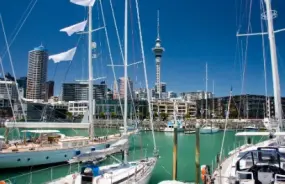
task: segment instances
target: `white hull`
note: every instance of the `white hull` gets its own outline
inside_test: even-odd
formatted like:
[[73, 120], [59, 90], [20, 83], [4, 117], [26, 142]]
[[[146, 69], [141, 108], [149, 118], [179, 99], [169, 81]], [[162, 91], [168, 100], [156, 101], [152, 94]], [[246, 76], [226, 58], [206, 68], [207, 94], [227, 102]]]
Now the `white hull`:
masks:
[[[165, 132], [174, 132], [174, 128], [171, 128], [167, 127], [163, 130], [161, 131]], [[179, 132], [183, 132], [185, 130], [182, 128], [177, 128], [178, 133]]]
[[[156, 164], [157, 158], [150, 158], [146, 161], [141, 162], [141, 160], [129, 162], [129, 165], [126, 166], [118, 164], [115, 164], [99, 167], [100, 173], [98, 176], [94, 176], [92, 180], [92, 184], [110, 184], [115, 183], [126, 184], [130, 183], [135, 184], [148, 184], [150, 180], [153, 170]], [[82, 175], [78, 173], [74, 173], [76, 174], [71, 174], [59, 179], [49, 182], [46, 183], [50, 184], [82, 184]]]
[[23, 152], [1, 153], [0, 156], [0, 169], [12, 168], [23, 167], [35, 166], [39, 165], [52, 164], [64, 162], [66, 162], [76, 156], [76, 151], [78, 150], [81, 152], [87, 152], [92, 150], [90, 149], [95, 147], [96, 150], [105, 148], [107, 144], [110, 144], [114, 142], [114, 141], [110, 142], [106, 142], [101, 144], [84, 146], [84, 147], [75, 148], [61, 149], [42, 151], [31, 151]]
[[210, 128], [212, 127], [203, 127], [205, 128], [201, 128], [200, 131], [201, 134], [206, 134], [217, 133], [219, 130], [219, 128], [214, 127]]

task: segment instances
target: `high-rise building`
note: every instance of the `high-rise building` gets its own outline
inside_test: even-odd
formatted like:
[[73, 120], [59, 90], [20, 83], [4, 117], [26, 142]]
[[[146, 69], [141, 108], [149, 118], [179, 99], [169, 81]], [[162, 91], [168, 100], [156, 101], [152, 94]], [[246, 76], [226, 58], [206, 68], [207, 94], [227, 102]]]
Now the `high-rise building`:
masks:
[[46, 97], [46, 88], [47, 72], [48, 52], [42, 45], [40, 46], [33, 49], [35, 50], [29, 51], [28, 65], [27, 86], [27, 92], [26, 97], [29, 99], [40, 99], [44, 100]]
[[[86, 82], [82, 82], [80, 83], [63, 83], [62, 86], [62, 100], [65, 101], [87, 101], [88, 99], [88, 85]], [[93, 98], [97, 100], [102, 99], [106, 99], [107, 95], [107, 85], [105, 84], [94, 84], [93, 87]]]
[[[124, 77], [122, 77], [117, 80], [118, 87], [114, 81], [114, 99], [118, 99], [120, 95], [121, 100], [122, 98], [123, 100], [125, 93], [125, 87], [124, 89], [126, 82]], [[131, 94], [134, 99], [133, 90], [133, 82], [129, 79], [131, 78], [128, 78], [129, 86], [127, 87], [128, 91], [127, 98], [130, 99], [131, 99]]]
[[158, 98], [161, 98], [162, 89], [161, 82], [161, 58], [164, 51], [164, 49], [161, 45], [161, 42], [159, 32], [159, 12], [158, 10], [157, 19], [157, 37], [155, 47], [151, 50], [153, 50], [155, 56], [156, 66], [156, 84], [157, 88], [156, 91], [158, 95]]
[[46, 84], [46, 102], [49, 98], [50, 100], [50, 97], [54, 96], [54, 81], [47, 81]]

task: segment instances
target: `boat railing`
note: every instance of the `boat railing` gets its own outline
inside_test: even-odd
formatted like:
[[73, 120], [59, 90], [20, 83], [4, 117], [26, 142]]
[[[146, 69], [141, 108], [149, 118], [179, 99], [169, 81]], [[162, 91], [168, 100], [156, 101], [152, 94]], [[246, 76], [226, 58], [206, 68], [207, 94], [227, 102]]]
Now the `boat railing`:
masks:
[[275, 174], [274, 181], [283, 181], [284, 183], [285, 179], [285, 175], [277, 174]]
[[80, 163], [76, 163], [74, 164], [64, 164], [51, 167], [33, 171], [28, 173], [23, 174], [13, 177], [5, 179], [6, 184], [23, 183], [30, 184], [41, 183], [45, 183], [48, 181], [53, 181], [63, 177], [67, 175], [74, 174], [72, 173], [80, 172]]

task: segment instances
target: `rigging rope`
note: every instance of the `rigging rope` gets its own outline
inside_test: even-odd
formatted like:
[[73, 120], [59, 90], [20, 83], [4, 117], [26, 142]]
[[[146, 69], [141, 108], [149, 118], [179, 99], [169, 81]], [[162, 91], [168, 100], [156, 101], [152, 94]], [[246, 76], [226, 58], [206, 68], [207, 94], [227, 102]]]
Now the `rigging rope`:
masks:
[[[1, 15], [0, 14], [0, 18], [3, 32], [6, 46], [7, 48], [7, 52], [8, 54], [11, 67], [13, 76], [14, 76], [14, 80], [16, 87], [16, 88], [18, 95], [18, 99], [20, 103], [23, 115], [24, 115], [25, 122], [27, 122], [27, 120], [26, 113], [25, 113], [21, 97], [20, 98], [19, 88], [17, 82], [16, 76], [13, 63], [11, 54], [10, 49], [7, 38], [6, 32], [4, 27], [4, 23]], [[16, 118], [14, 113], [14, 117], [12, 118]], [[13, 108], [12, 106], [11, 108]], [[5, 76], [4, 77], [5, 79]]]
[[[110, 46], [109, 38], [107, 29], [105, 19], [104, 12], [101, 0], [99, 0], [101, 10], [103, 25], [104, 25], [105, 35], [106, 37], [108, 50], [111, 63], [112, 73], [113, 71], [113, 76], [115, 81], [114, 82], [116, 86], [116, 88], [115, 89], [117, 94], [119, 94], [117, 79], [116, 77], [116, 73], [115, 72], [113, 59]], [[122, 117], [123, 115], [123, 109], [121, 101], [121, 99], [120, 95], [118, 95], [118, 98], [121, 111]], [[116, 25], [115, 23], [115, 28], [117, 29]], [[111, 3], [111, 0], [110, 1]]]
[[[112, 3], [111, 1], [113, 0], [110, 0], [111, 11], [112, 13], [114, 23], [117, 37], [120, 51], [121, 56], [123, 61], [124, 61], [124, 57], [122, 47], [121, 40], [120, 42], [120, 37], [119, 35], [117, 26], [114, 12]], [[130, 92], [131, 102], [132, 100], [132, 106], [135, 112], [135, 117], [137, 117], [135, 107], [134, 105], [134, 101], [131, 88], [129, 80], [127, 82], [128, 88]], [[120, 96], [120, 95], [121, 94], [117, 95]], [[117, 83], [116, 85], [118, 86]], [[129, 4], [131, 4], [130, 2]], [[104, 24], [105, 26], [105, 23]], [[134, 50], [134, 47], [133, 48]], [[112, 64], [113, 66], [113, 63]], [[120, 99], [119, 100], [120, 102]]]
[[[267, 112], [267, 101], [268, 97], [267, 82], [267, 73], [266, 62], [267, 64], [266, 59], [265, 43], [264, 35], [262, 35], [262, 49], [263, 57], [264, 73], [264, 80], [265, 90], [266, 102], [265, 111]], [[261, 12], [265, 12], [263, 1], [260, 1], [260, 10]], [[260, 20], [261, 27], [261, 31], [262, 33], [264, 32], [264, 28], [262, 18]], [[266, 112], [266, 117], [267, 115], [267, 114]]]
[[[14, 42], [17, 36], [25, 23], [31, 13], [35, 6], [38, 0], [35, 0], [35, 1], [28, 13], [24, 19], [22, 23], [14, 36], [11, 41], [9, 45], [6, 49], [7, 50], [3, 50], [2, 55], [3, 60], [7, 52], [8, 47], [12, 47], [11, 46]], [[30, 7], [28, 5], [28, 8], [26, 10]]]
[[157, 150], [155, 138], [154, 132], [153, 119], [153, 115], [151, 105], [150, 91], [148, 85], [148, 80], [146, 68], [145, 56], [144, 51], [142, 35], [140, 19], [139, 9], [138, 0], [135, 0], [136, 3], [137, 19], [139, 31], [140, 43], [140, 47], [141, 51], [142, 59], [144, 70], [144, 74], [146, 86], [147, 93], [148, 103], [150, 118], [150, 122], [152, 130], [152, 134], [154, 147], [154, 152], [158, 151]]

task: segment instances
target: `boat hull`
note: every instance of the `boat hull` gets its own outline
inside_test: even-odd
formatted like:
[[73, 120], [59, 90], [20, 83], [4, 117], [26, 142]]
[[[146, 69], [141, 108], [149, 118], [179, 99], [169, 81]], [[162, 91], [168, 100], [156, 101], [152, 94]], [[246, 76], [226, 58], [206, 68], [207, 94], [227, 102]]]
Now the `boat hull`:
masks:
[[207, 129], [209, 128], [205, 129], [201, 128], [200, 131], [201, 134], [208, 134], [215, 133], [219, 132], [219, 129], [217, 128]]
[[111, 142], [106, 142], [101, 144], [91, 145], [76, 148], [60, 149], [53, 150], [39, 151], [16, 152], [8, 153], [0, 153], [0, 169], [15, 168], [22, 167], [26, 167], [42, 165], [53, 164], [59, 163], [66, 162], [74, 157], [79, 152], [77, 151], [83, 152], [87, 152], [92, 150], [90, 149], [95, 147], [96, 150], [106, 148], [106, 144], [111, 144], [115, 141], [109, 141]]
[[[171, 128], [167, 127], [163, 130], [161, 131], [165, 132], [174, 132], [174, 128]], [[179, 132], [183, 132], [185, 130], [182, 128], [177, 128], [178, 133]]]
[[[135, 184], [148, 184], [157, 161], [157, 158], [153, 157], [152, 157], [145, 161], [135, 161], [129, 162], [129, 166], [119, 166], [119, 164], [114, 164], [106, 166], [103, 166], [98, 169], [100, 169], [102, 173], [101, 174], [96, 176], [92, 179], [92, 183], [105, 184], [117, 183], [126, 184], [130, 183]], [[74, 173], [61, 178], [46, 183], [49, 184], [59, 184], [63, 183], [70, 184], [81, 184], [82, 182], [82, 178], [81, 174], [77, 173]], [[104, 169], [107, 169], [108, 171], [104, 173]], [[118, 168], [118, 170], [115, 169]]]

